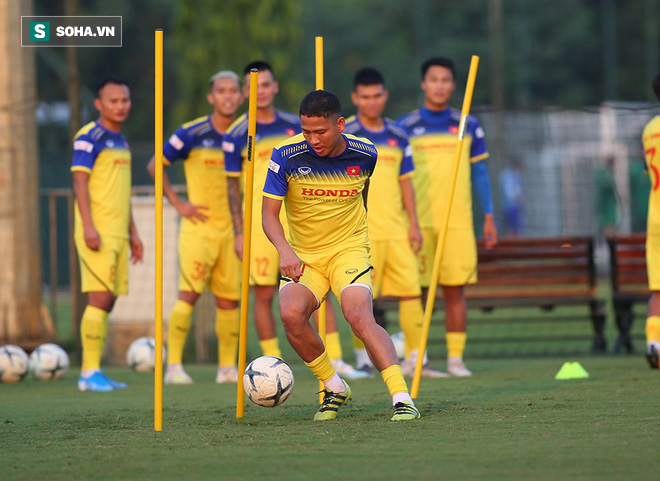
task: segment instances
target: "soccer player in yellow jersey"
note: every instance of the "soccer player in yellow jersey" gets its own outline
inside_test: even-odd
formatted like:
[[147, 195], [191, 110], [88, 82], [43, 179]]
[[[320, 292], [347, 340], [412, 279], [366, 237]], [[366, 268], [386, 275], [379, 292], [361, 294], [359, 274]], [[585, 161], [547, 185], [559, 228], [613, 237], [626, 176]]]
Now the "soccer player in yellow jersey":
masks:
[[[183, 162], [188, 190], [188, 201], [182, 200], [173, 189], [166, 173], [163, 174], [163, 193], [182, 217], [178, 243], [180, 276], [178, 298], [168, 318], [168, 338], [166, 384], [192, 384], [192, 380], [182, 367], [183, 350], [191, 324], [191, 317], [194, 305], [202, 292], [208, 285], [216, 300], [216, 315], [215, 324], [218, 341], [218, 367], [216, 383], [237, 382], [236, 361], [239, 317], [238, 302], [239, 296], [240, 262], [234, 252], [234, 236], [227, 194], [227, 182], [224, 168], [223, 137], [230, 124], [236, 119], [237, 111], [243, 101], [238, 74], [231, 71], [220, 71], [211, 78], [207, 100], [213, 108], [212, 114], [184, 123], [163, 146], [164, 162], [167, 167], [178, 160]], [[155, 172], [155, 160], [153, 156], [147, 168], [153, 178]]]
[[[452, 60], [442, 57], [436, 57], [425, 61], [421, 68], [422, 79], [421, 86], [425, 96], [424, 106], [401, 118], [398, 122], [407, 132], [413, 152], [416, 172], [413, 176], [420, 226], [423, 236], [423, 246], [418, 258], [422, 287], [428, 288], [439, 230], [442, 224], [454, 157], [461, 112], [448, 106], [456, 86], [456, 70]], [[463, 356], [466, 340], [467, 313], [464, 286], [476, 282], [477, 255], [472, 216], [472, 186], [478, 194], [484, 214], [483, 233], [487, 249], [497, 244], [497, 231], [494, 220], [491, 190], [485, 160], [488, 156], [484, 140], [483, 130], [474, 116], [468, 116], [463, 147], [449, 222], [438, 283], [442, 288], [446, 309], [446, 335], [448, 354], [447, 372], [453, 376], [461, 377], [472, 375], [463, 362]]]
[[[335, 372], [322, 342], [309, 319], [331, 288], [341, 305], [342, 311], [353, 331], [364, 343], [374, 365], [379, 369], [393, 399], [395, 421], [418, 419], [420, 415], [409, 394], [391, 339], [373, 318], [366, 208], [369, 179], [376, 165], [377, 151], [370, 141], [342, 133], [345, 125], [339, 100], [334, 94], [323, 90], [310, 92], [302, 101], [300, 107], [302, 133], [285, 141], [273, 150], [263, 191], [263, 229], [280, 254], [280, 268], [283, 278], [280, 289], [280, 313], [288, 341], [324, 386], [324, 399], [314, 419], [321, 421], [334, 419], [339, 408], [351, 399], [351, 389]], [[284, 201], [290, 234], [287, 240], [280, 218], [281, 205]]]
[[[256, 142], [254, 156], [254, 180], [253, 213], [250, 268], [250, 283], [253, 287], [255, 297], [254, 314], [255, 324], [263, 354], [281, 357], [272, 306], [279, 282], [279, 258], [276, 250], [268, 240], [261, 225], [261, 193], [265, 180], [268, 163], [272, 149], [283, 140], [300, 132], [300, 125], [298, 116], [274, 108], [274, 101], [279, 88], [270, 65], [262, 61], [255, 61], [247, 65], [244, 70], [245, 81], [244, 88], [245, 97], [249, 94], [250, 72], [254, 67], [258, 70]], [[247, 113], [239, 117], [230, 127], [223, 141], [223, 148], [225, 152], [225, 168], [227, 173], [229, 201], [236, 237], [236, 254], [243, 259], [243, 219], [241, 205], [241, 174], [247, 159], [247, 134], [248, 122]]]
[[127, 82], [111, 76], [98, 84], [94, 104], [99, 113], [99, 118], [80, 129], [74, 137], [72, 166], [74, 191], [76, 196], [74, 238], [79, 258], [83, 293], [87, 293], [88, 303], [81, 320], [82, 362], [81, 374], [78, 381], [78, 390], [104, 392], [127, 387], [125, 383], [114, 381], [103, 374], [100, 365], [108, 328], [108, 318], [118, 295], [128, 294], [128, 264], [129, 248], [134, 263], [142, 261], [143, 248], [131, 215], [131, 155], [128, 143], [121, 133], [122, 125], [129, 115], [131, 104], [130, 91]]
[[[378, 149], [378, 167], [370, 180], [370, 193], [368, 207], [368, 220], [371, 251], [371, 261], [374, 268], [371, 272], [374, 295], [399, 297], [399, 323], [404, 334], [406, 357], [402, 364], [403, 373], [412, 376], [416, 362], [423, 322], [423, 311], [419, 278], [415, 255], [421, 250], [422, 238], [417, 219], [414, 190], [411, 179], [415, 170], [406, 133], [392, 121], [383, 116], [388, 97], [382, 74], [374, 68], [364, 68], [357, 72], [354, 78], [354, 88], [351, 98], [357, 109], [357, 116], [347, 119], [345, 132], [370, 139]], [[370, 366], [370, 361], [362, 344], [358, 339], [354, 339], [358, 367]], [[448, 377], [445, 373], [432, 369], [425, 361], [422, 373], [423, 377]]]
[[[646, 338], [647, 342], [646, 357], [650, 367], [654, 369], [659, 369], [660, 337], [660, 190], [660, 115], [656, 115], [643, 129], [642, 140], [645, 156], [647, 169], [651, 183], [647, 224], [646, 257], [649, 287], [652, 293], [648, 303], [648, 315], [646, 323]], [[660, 74], [653, 79], [652, 86], [655, 94], [660, 101]]]

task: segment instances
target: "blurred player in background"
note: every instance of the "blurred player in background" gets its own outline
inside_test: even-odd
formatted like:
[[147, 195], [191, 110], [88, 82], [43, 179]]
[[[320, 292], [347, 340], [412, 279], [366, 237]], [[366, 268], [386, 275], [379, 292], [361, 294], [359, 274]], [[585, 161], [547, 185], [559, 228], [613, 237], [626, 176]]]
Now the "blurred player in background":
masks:
[[[428, 289], [438, 237], [441, 228], [450, 182], [461, 112], [448, 106], [456, 86], [456, 70], [452, 60], [437, 56], [423, 63], [421, 70], [422, 78], [421, 87], [425, 95], [425, 105], [401, 118], [398, 122], [408, 134], [416, 169], [413, 177], [420, 225], [423, 236], [423, 246], [418, 258], [422, 286]], [[491, 248], [497, 244], [497, 232], [494, 220], [491, 188], [485, 161], [489, 154], [486, 149], [483, 130], [474, 116], [469, 116], [467, 123], [461, 159], [438, 282], [442, 288], [446, 307], [446, 338], [448, 353], [447, 371], [451, 376], [464, 377], [472, 374], [466, 367], [463, 360], [466, 338], [467, 313], [464, 286], [477, 282], [477, 254], [472, 213], [472, 186], [478, 194], [484, 215], [483, 234], [487, 248]]]
[[[272, 305], [279, 281], [279, 259], [277, 251], [268, 240], [263, 230], [261, 221], [262, 193], [272, 149], [283, 140], [300, 132], [300, 123], [297, 116], [276, 109], [273, 104], [279, 88], [270, 65], [262, 61], [255, 61], [246, 66], [244, 70], [245, 81], [244, 88], [245, 97], [249, 94], [250, 72], [254, 67], [258, 70], [256, 143], [254, 153], [254, 183], [252, 237], [250, 267], [250, 285], [254, 286], [255, 299], [254, 312], [255, 323], [263, 354], [281, 357]], [[242, 114], [229, 129], [223, 143], [228, 184], [229, 201], [235, 234], [235, 250], [239, 258], [243, 260], [243, 221], [241, 195], [242, 188], [241, 175], [247, 156], [247, 138], [248, 118], [247, 114]]]
[[499, 173], [499, 183], [504, 225], [506, 235], [512, 237], [518, 237], [523, 233], [524, 219], [524, 194], [523, 177], [519, 160], [515, 158], [509, 160], [508, 165]]
[[[373, 315], [366, 208], [369, 179], [376, 165], [377, 151], [369, 140], [342, 134], [345, 124], [339, 100], [334, 94], [323, 90], [310, 92], [302, 101], [299, 112], [303, 133], [284, 141], [273, 151], [263, 192], [263, 228], [280, 255], [280, 267], [283, 279], [280, 290], [280, 313], [287, 337], [292, 346], [319, 380], [324, 383], [324, 399], [314, 419], [321, 421], [334, 419], [339, 408], [351, 399], [351, 389], [336, 373], [320, 338], [308, 319], [318, 308], [330, 289], [340, 301], [343, 313], [355, 333], [364, 343], [375, 366], [379, 369], [391, 395], [394, 407], [393, 421], [418, 419], [420, 415], [410, 396], [391, 340], [386, 331], [376, 323]], [[281, 205], [284, 201], [290, 233], [288, 242], [280, 219]]]
[[71, 170], [73, 174], [73, 188], [76, 196], [74, 238], [80, 263], [82, 292], [88, 294], [88, 304], [83, 314], [80, 328], [82, 345], [82, 366], [77, 388], [82, 391], [109, 391], [128, 387], [125, 383], [114, 381], [103, 374], [100, 364], [108, 329], [108, 318], [118, 295], [125, 295], [128, 291], [128, 266], [129, 248], [134, 263], [143, 261], [143, 247], [131, 215], [131, 154], [128, 142], [121, 133], [122, 125], [128, 117], [131, 107], [130, 90], [126, 81], [110, 76], [98, 84], [94, 104], [100, 115], [98, 120], [91, 122], [78, 131], [73, 140], [73, 158]]
[[[649, 197], [649, 205], [647, 223], [646, 258], [647, 264], [649, 288], [652, 292], [648, 305], [648, 315], [646, 323], [646, 338], [647, 342], [646, 357], [650, 367], [654, 369], [659, 369], [660, 337], [660, 191], [660, 115], [656, 115], [644, 128], [642, 136], [642, 141], [645, 154], [646, 166], [649, 173], [652, 186]], [[660, 101], [660, 74], [654, 78], [652, 85], [654, 92]]]
[[[371, 178], [369, 186], [368, 219], [371, 261], [374, 268], [371, 272], [374, 296], [393, 296], [399, 298], [399, 322], [405, 338], [406, 357], [402, 364], [403, 374], [413, 376], [423, 324], [423, 310], [419, 277], [415, 255], [422, 249], [422, 237], [418, 223], [415, 202], [415, 194], [411, 179], [415, 170], [406, 133], [392, 121], [383, 116], [388, 97], [382, 74], [374, 68], [364, 68], [355, 74], [351, 99], [357, 108], [357, 115], [347, 119], [345, 131], [358, 137], [366, 137], [376, 146], [378, 153], [377, 168]], [[361, 341], [354, 335], [354, 342], [358, 367], [365, 370], [370, 368], [371, 362]], [[425, 360], [421, 376], [428, 377], [447, 377], [447, 375], [431, 368]]]
[[[173, 189], [167, 174], [163, 172], [163, 193], [181, 216], [178, 244], [179, 264], [179, 294], [168, 320], [168, 344], [165, 383], [179, 385], [193, 382], [182, 366], [183, 349], [190, 329], [193, 306], [208, 285], [216, 300], [215, 328], [218, 341], [218, 360], [217, 383], [237, 382], [236, 362], [239, 318], [238, 301], [240, 297], [240, 262], [234, 252], [234, 235], [227, 194], [224, 154], [222, 148], [223, 137], [230, 124], [234, 122], [243, 99], [238, 75], [231, 71], [220, 71], [211, 78], [207, 100], [213, 108], [212, 113], [183, 124], [168, 140], [163, 147], [165, 167], [176, 161], [183, 161], [189, 200], [182, 200]], [[155, 159], [153, 156], [146, 169], [155, 177]]]

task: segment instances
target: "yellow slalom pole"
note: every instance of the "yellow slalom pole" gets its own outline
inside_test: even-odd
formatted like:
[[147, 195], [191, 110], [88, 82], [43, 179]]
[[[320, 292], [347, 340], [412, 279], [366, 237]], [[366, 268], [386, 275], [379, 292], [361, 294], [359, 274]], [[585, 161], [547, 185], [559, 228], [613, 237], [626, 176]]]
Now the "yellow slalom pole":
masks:
[[463, 104], [454, 159], [450, 181], [450, 186], [443, 215], [443, 222], [438, 238], [428, 295], [425, 309], [422, 335], [419, 345], [411, 392], [411, 397], [416, 398], [418, 394], [423, 364], [423, 359], [426, 349], [436, 293], [440, 268], [448, 227], [449, 218], [453, 201], [457, 177], [462, 154], [464, 135], [470, 110], [479, 61], [479, 56], [472, 56]]
[[254, 171], [254, 151], [255, 147], [258, 74], [258, 69], [251, 69], [250, 77], [248, 120], [247, 155], [247, 167], [245, 193], [244, 231], [242, 274], [239, 340], [238, 370], [237, 397], [236, 418], [244, 418], [244, 399], [243, 374], [246, 368], [247, 332], [249, 301], [249, 281], [251, 249], [252, 219]]
[[163, 413], [163, 361], [162, 357], [163, 345], [163, 29], [155, 29], [155, 109], [154, 142], [156, 166], [155, 171], [155, 354], [154, 387], [154, 430], [158, 432], [162, 431]]
[[[324, 87], [324, 73], [323, 50], [323, 37], [318, 35], [315, 39], [315, 60], [316, 82], [316, 90], [322, 90]], [[318, 333], [324, 345], [326, 344], [326, 303], [324, 300], [319, 308], [318, 321]], [[319, 380], [319, 403], [323, 402], [323, 392], [324, 387], [323, 383]]]
[[323, 50], [323, 37], [318, 35], [315, 39], [315, 48], [316, 56], [315, 54], [316, 63], [316, 89], [321, 91], [324, 87], [324, 73]]
[[[320, 306], [318, 312], [318, 331], [319, 335], [325, 347], [326, 341], [326, 313], [327, 305], [326, 301], [323, 301]], [[322, 403], [323, 399], [323, 392], [324, 386], [323, 382], [319, 381], [319, 403]]]

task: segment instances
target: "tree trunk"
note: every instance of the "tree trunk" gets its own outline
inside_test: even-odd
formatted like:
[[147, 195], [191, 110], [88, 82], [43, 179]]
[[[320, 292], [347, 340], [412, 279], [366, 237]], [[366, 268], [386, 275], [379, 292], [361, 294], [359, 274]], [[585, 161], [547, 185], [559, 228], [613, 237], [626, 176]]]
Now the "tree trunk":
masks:
[[0, 343], [27, 343], [42, 336], [40, 315], [41, 293], [41, 273], [38, 188], [38, 166], [37, 133], [35, 118], [36, 97], [34, 48], [21, 48], [21, 15], [32, 15], [32, 0], [0, 0], [0, 107]]

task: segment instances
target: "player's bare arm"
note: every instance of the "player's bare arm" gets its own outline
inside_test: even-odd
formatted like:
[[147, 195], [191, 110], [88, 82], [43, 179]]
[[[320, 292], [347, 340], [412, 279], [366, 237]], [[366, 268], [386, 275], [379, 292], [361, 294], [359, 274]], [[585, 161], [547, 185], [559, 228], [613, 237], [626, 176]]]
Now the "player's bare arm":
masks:
[[[189, 219], [195, 224], [199, 221], [204, 222], [208, 219], [208, 215], [201, 211], [208, 209], [208, 206], [197, 205], [190, 202], [182, 200], [173, 189], [171, 182], [165, 171], [163, 171], [163, 190], [164, 194], [168, 200], [175, 208], [180, 215]], [[151, 176], [151, 177], [155, 179], [155, 158], [153, 155], [147, 166], [147, 170]]]
[[262, 225], [266, 235], [276, 248], [280, 257], [280, 270], [282, 275], [292, 280], [297, 283], [302, 275], [302, 265], [301, 261], [285, 238], [284, 231], [281, 223], [279, 217], [282, 201], [264, 196], [263, 200], [262, 215]]
[[415, 193], [410, 176], [400, 180], [400, 184], [402, 197], [402, 202], [409, 220], [409, 230], [408, 235], [410, 244], [413, 251], [416, 255], [420, 252], [422, 245], [422, 235], [419, 226], [416, 210]]
[[234, 229], [235, 239], [235, 252], [239, 259], [243, 260], [243, 218], [241, 204], [240, 179], [237, 177], [231, 177], [227, 176], [227, 188], [229, 204]]
[[131, 255], [132, 263], [136, 264], [143, 261], [143, 245], [137, 231], [137, 229], [133, 218], [132, 211], [130, 216], [129, 231], [129, 238], [131, 251]]
[[77, 171], [73, 173], [73, 186], [81, 217], [83, 228], [84, 239], [88, 248], [97, 251], [101, 246], [101, 240], [100, 235], [96, 229], [91, 215], [90, 200], [88, 185], [90, 175], [86, 172]]
[[483, 235], [485, 243], [485, 247], [488, 249], [493, 248], [497, 244], [498, 240], [497, 228], [495, 223], [493, 214], [485, 214], [484, 219], [483, 231]]

